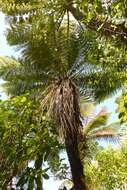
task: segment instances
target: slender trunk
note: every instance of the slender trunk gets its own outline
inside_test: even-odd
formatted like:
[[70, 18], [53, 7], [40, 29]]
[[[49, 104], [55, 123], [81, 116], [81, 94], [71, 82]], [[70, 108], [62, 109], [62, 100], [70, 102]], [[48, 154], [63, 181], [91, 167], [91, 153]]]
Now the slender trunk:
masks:
[[83, 173], [83, 167], [80, 157], [78, 147], [77, 137], [70, 139], [72, 138], [66, 137], [65, 140], [65, 144], [68, 157], [71, 169], [72, 175], [74, 186], [74, 190], [87, 190], [87, 188], [85, 182], [85, 177]]
[[[43, 157], [43, 155], [42, 154], [38, 154], [37, 157], [36, 161], [35, 162], [35, 167], [37, 171], [42, 169]], [[40, 172], [38, 175], [37, 173], [36, 182], [37, 190], [43, 190], [43, 180], [42, 175]]]
[[37, 190], [43, 190], [43, 179], [41, 174], [38, 174], [36, 180]]

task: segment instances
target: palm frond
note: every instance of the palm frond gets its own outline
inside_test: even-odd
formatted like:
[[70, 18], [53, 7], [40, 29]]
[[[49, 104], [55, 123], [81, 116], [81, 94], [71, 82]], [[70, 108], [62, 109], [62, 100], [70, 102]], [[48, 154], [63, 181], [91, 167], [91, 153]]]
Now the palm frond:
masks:
[[45, 89], [45, 85], [42, 83], [35, 83], [35, 81], [23, 81], [19, 79], [20, 80], [15, 80], [11, 81], [11, 84], [10, 82], [6, 82], [3, 84], [2, 85], [3, 91], [8, 95], [12, 97], [14, 96], [21, 95], [28, 91], [32, 91], [33, 89], [33, 92], [40, 91], [43, 89]]
[[100, 132], [99, 132], [90, 137], [91, 140], [98, 140], [111, 141], [111, 142], [116, 141], [118, 142], [120, 140], [120, 136], [116, 133], [112, 131], [102, 131]]
[[[53, 73], [49, 71], [38, 70], [36, 67], [29, 62], [28, 62], [23, 63], [21, 59], [21, 62], [19, 62], [16, 60], [8, 57], [3, 56], [1, 57], [0, 58], [0, 76], [5, 80], [9, 81], [17, 79], [24, 80], [33, 80], [37, 81], [35, 82], [42, 81], [46, 78], [50, 78], [54, 79], [53, 77]], [[52, 74], [52, 77], [51, 75]]]
[[[41, 90], [48, 86], [49, 82], [53, 76], [52, 76], [50, 72], [45, 72], [37, 70], [32, 66], [31, 67], [30, 63], [23, 64], [21, 61], [21, 63], [11, 58], [7, 57], [0, 57], [0, 74], [1, 78], [6, 82], [2, 85], [4, 91], [8, 94], [15, 95], [19, 95], [24, 93], [25, 91], [33, 89], [40, 89], [41, 87]], [[48, 82], [47, 80], [48, 78]]]
[[75, 78], [82, 73], [88, 73], [92, 71], [94, 68], [95, 70], [94, 64], [93, 66], [91, 61], [91, 63], [88, 62], [86, 58], [88, 53], [94, 51], [92, 50], [96, 47], [97, 43], [95, 38], [97, 37], [93, 34], [92, 34], [85, 30], [80, 30], [82, 29], [78, 27], [77, 32], [76, 30], [76, 35], [79, 42], [79, 50], [75, 60], [72, 66], [72, 67], [69, 72], [70, 72], [70, 76], [73, 78]]
[[17, 61], [8, 57], [0, 57], [0, 76], [5, 80], [9, 80], [11, 76], [15, 76], [16, 73], [19, 73], [20, 69], [19, 70], [20, 65]]
[[94, 97], [97, 100], [95, 101], [99, 101], [99, 102], [103, 100], [110, 95], [114, 93], [119, 89], [122, 87], [123, 83], [125, 83], [127, 79], [127, 73], [123, 71], [119, 72], [111, 69], [112, 68], [109, 68], [105, 70], [100, 69], [90, 73], [86, 74], [82, 74], [79, 76], [77, 76], [76, 80], [77, 84], [80, 88], [82, 93], [86, 93], [88, 90], [89, 95]]
[[120, 130], [121, 125], [120, 124], [119, 122], [115, 122], [113, 123], [108, 125], [102, 126], [98, 128], [96, 128], [92, 130], [87, 134], [87, 138], [89, 139], [104, 140], [120, 140], [120, 139], [122, 135], [121, 131]]
[[87, 118], [87, 122], [83, 123], [84, 125], [83, 130], [83, 134], [84, 138], [88, 139], [89, 140], [99, 140], [97, 139], [103, 140], [110, 139], [115, 139], [121, 136], [122, 134], [120, 130], [121, 125], [120, 124], [119, 122], [115, 122], [108, 125], [107, 124], [109, 116], [109, 113], [108, 113], [106, 108], [104, 107], [103, 107], [100, 112], [96, 114], [93, 111], [92, 113], [92, 117], [90, 113], [90, 119], [88, 115]]
[[98, 115], [94, 117], [95, 118], [88, 122], [89, 123], [85, 126], [84, 127], [84, 132], [86, 135], [90, 133], [92, 130], [97, 129], [104, 125], [106, 125], [107, 121], [109, 117], [109, 114], [107, 113], [99, 115]]
[[55, 68], [55, 73], [57, 72], [59, 73], [61, 68], [61, 73], [68, 71], [71, 68], [75, 61], [77, 57], [77, 55], [79, 51], [79, 36], [76, 36], [75, 33], [74, 28], [74, 24], [69, 24], [69, 30], [70, 30], [68, 38], [67, 39], [66, 24], [66, 20], [65, 20], [63, 25], [57, 32], [56, 26], [56, 22], [55, 18], [51, 15], [50, 17], [42, 15], [37, 18], [33, 19], [31, 24], [26, 23], [22, 24], [16, 24], [14, 27], [13, 24], [9, 30], [8, 28], [7, 37], [8, 41], [10, 45], [14, 45], [21, 49], [22, 50], [21, 52], [24, 62], [28, 62], [29, 61], [37, 67], [37, 68], [45, 70], [50, 70]]

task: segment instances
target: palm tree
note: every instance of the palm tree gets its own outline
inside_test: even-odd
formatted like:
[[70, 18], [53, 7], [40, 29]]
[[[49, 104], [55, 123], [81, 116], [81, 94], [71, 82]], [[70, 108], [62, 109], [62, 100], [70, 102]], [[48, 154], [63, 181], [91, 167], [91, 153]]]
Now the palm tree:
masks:
[[[87, 109], [87, 105], [89, 108], [93, 104], [89, 103], [88, 102], [86, 107], [84, 104], [85, 115], [82, 110], [82, 112], [81, 112], [83, 116], [83, 134], [84, 138], [80, 144], [80, 151], [82, 155], [83, 159], [86, 159], [87, 155], [86, 150], [87, 152], [87, 146], [89, 150], [88, 144], [89, 145], [91, 142], [100, 141], [106, 141], [108, 140], [110, 142], [119, 142], [120, 140], [121, 135], [122, 135], [120, 131], [120, 124], [118, 121], [107, 125], [110, 114], [107, 111], [106, 107], [103, 107], [97, 114], [93, 112], [93, 109], [88, 110], [90, 111], [86, 111]], [[85, 146], [86, 148], [83, 147]], [[93, 106], [92, 108], [94, 108]], [[88, 157], [89, 159], [89, 156]]]
[[[0, 58], [1, 65], [0, 66], [0, 76], [7, 82], [5, 85], [8, 92], [12, 95], [22, 94], [27, 90], [32, 90], [32, 92], [40, 98], [40, 108], [41, 112], [46, 111], [49, 116], [54, 119], [63, 138], [71, 168], [74, 185], [75, 190], [87, 190], [82, 164], [79, 153], [78, 145], [80, 141], [83, 127], [80, 111], [79, 100], [80, 102], [80, 96], [90, 97], [98, 99], [103, 98], [112, 93], [117, 89], [121, 87], [122, 82], [126, 80], [127, 76], [123, 69], [119, 71], [117, 67], [112, 67], [100, 64], [96, 65], [91, 62], [87, 62], [87, 56], [89, 53], [97, 48], [97, 42], [94, 35], [87, 30], [75, 29], [74, 25], [70, 23], [68, 11], [67, 12], [67, 22], [62, 23], [61, 27], [56, 27], [54, 15], [46, 16], [48, 15], [42, 15], [37, 20], [36, 13], [32, 18], [31, 24], [28, 24], [26, 20], [22, 23], [18, 23], [9, 30], [8, 36], [9, 44], [22, 46], [22, 56], [20, 60], [14, 60], [10, 58]], [[106, 78], [108, 74], [109, 78]]]

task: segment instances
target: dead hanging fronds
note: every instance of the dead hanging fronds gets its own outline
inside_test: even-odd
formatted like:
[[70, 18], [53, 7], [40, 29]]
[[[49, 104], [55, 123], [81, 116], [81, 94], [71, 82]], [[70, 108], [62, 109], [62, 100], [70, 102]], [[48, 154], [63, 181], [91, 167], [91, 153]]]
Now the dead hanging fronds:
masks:
[[47, 95], [44, 98], [41, 103], [41, 110], [43, 111], [46, 109], [49, 117], [55, 118], [55, 119], [58, 125], [59, 127], [60, 125], [60, 131], [62, 132], [62, 136], [71, 136], [71, 138], [73, 138], [78, 134], [80, 130], [82, 125], [81, 121], [79, 105], [79, 98], [78, 94], [77, 89], [73, 81], [69, 78], [62, 78], [58, 79], [49, 87]]

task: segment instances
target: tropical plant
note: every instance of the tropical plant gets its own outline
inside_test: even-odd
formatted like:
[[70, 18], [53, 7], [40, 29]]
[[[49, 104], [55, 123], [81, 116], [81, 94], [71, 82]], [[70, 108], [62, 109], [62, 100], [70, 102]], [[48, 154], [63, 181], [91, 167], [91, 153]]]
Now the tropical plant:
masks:
[[[59, 55], [63, 54], [65, 56], [58, 56], [53, 52], [53, 48], [43, 47], [49, 51], [45, 55], [49, 57], [41, 57], [42, 62], [44, 58], [44, 65], [40, 66], [40, 59], [36, 59], [34, 56], [34, 49], [36, 53], [41, 47], [35, 49], [35, 43], [34, 45], [31, 52], [29, 52], [29, 48], [27, 49], [29, 53], [28, 57], [31, 64], [23, 63], [10, 62], [9, 58], [4, 59], [6, 63], [8, 60], [9, 66], [8, 64], [4, 64], [3, 67], [1, 65], [1, 77], [3, 73], [3, 75], [5, 80], [10, 81], [7, 84], [11, 85], [13, 92], [17, 92], [19, 93], [24, 92], [25, 89], [35, 88], [37, 94], [37, 91], [41, 93], [43, 90], [41, 105], [41, 109], [48, 110], [48, 114], [55, 119], [63, 134], [66, 148], [71, 166], [72, 173], [75, 189], [86, 189], [83, 179], [84, 177], [82, 164], [79, 156], [78, 147], [78, 140], [82, 124], [81, 121], [79, 105], [79, 94], [77, 90], [76, 83], [81, 91], [81, 92], [87, 94], [89, 88], [93, 92], [98, 93], [99, 84], [98, 86], [98, 77], [106, 77], [106, 72], [97, 68], [97, 69], [91, 65], [92, 68], [88, 71], [87, 67], [91, 67], [87, 63], [84, 65], [84, 61], [81, 63], [76, 63], [79, 56], [81, 50], [78, 45], [79, 45], [79, 38], [73, 34], [73, 36], [69, 38], [69, 43], [73, 44], [66, 50], [71, 52], [67, 54], [65, 50], [65, 52], [60, 50], [64, 45], [62, 42], [62, 47], [59, 42], [60, 47], [58, 46]], [[73, 60], [67, 57], [73, 54], [74, 55]], [[113, 90], [117, 87], [113, 84]], [[110, 86], [109, 90], [112, 90], [112, 86]], [[95, 87], [98, 91], [94, 91]], [[105, 78], [106, 82], [107, 84], [107, 78]], [[50, 60], [53, 62], [50, 64]], [[99, 99], [99, 93], [97, 97]], [[51, 55], [52, 59], [49, 58]], [[84, 71], [81, 72], [82, 68]], [[65, 46], [67, 42], [65, 41]], [[85, 71], [85, 67], [86, 65], [86, 71]], [[125, 73], [124, 75], [126, 80]], [[101, 88], [102, 91], [102, 85]]]
[[[10, 19], [11, 28], [8, 34], [8, 40], [11, 45], [18, 45], [22, 50], [22, 57], [18, 62], [9, 58], [1, 58], [1, 77], [7, 81], [6, 86], [7, 90], [12, 94], [19, 94], [24, 93], [26, 89], [28, 90], [33, 89], [34, 95], [39, 96], [41, 103], [40, 110], [47, 112], [50, 117], [54, 119], [63, 138], [71, 167], [73, 181], [75, 190], [86, 190], [86, 185], [84, 179], [83, 166], [79, 154], [78, 146], [82, 129], [82, 124], [79, 105], [79, 96], [82, 95], [95, 98], [99, 100], [114, 92], [117, 89], [121, 87], [122, 82], [126, 81], [127, 77], [125, 70], [125, 64], [116, 66], [108, 64], [101, 64], [100, 60], [102, 57], [103, 48], [100, 49], [96, 33], [92, 32], [89, 30], [84, 30], [82, 25], [75, 27], [75, 21], [71, 20], [69, 12], [70, 12], [74, 15], [75, 19], [79, 13], [73, 6], [73, 1], [66, 1], [62, 3], [59, 1], [38, 3], [35, 1], [28, 1], [22, 4], [17, 1], [4, 2], [3, 7], [6, 13], [13, 15], [12, 20]], [[94, 61], [90, 56], [91, 52], [98, 52], [98, 56], [101, 55], [98, 59], [98, 61]], [[20, 14], [19, 19], [16, 15]], [[26, 18], [25, 17], [24, 13], [27, 13]], [[15, 11], [13, 13], [13, 7]]]
[[[121, 136], [123, 135], [122, 130], [122, 128], [119, 121], [113, 122], [115, 123], [108, 124], [108, 120], [110, 115], [105, 107], [102, 108], [99, 113], [94, 113], [93, 108], [94, 108], [93, 106], [91, 111], [91, 103], [87, 103], [86, 107], [84, 104], [83, 108], [84, 107], [81, 111], [83, 118], [83, 134], [84, 138], [81, 143], [79, 143], [81, 157], [84, 161], [93, 159], [95, 155], [99, 148], [98, 143], [99, 141], [106, 142], [112, 142], [117, 143], [121, 141]], [[87, 109], [89, 109], [89, 110], [87, 113]]]
[[94, 118], [88, 118], [90, 117], [85, 118], [86, 122], [85, 120], [84, 133], [85, 135], [88, 139], [97, 138], [97, 139], [102, 138], [107, 136], [107, 138], [110, 137], [108, 138], [112, 137], [111, 138], [116, 135], [117, 137], [118, 133], [116, 132], [119, 128], [121, 123], [117, 122], [107, 125], [107, 122], [110, 114], [108, 113], [106, 108], [104, 108], [106, 107], [102, 108], [100, 112], [95, 115]]

